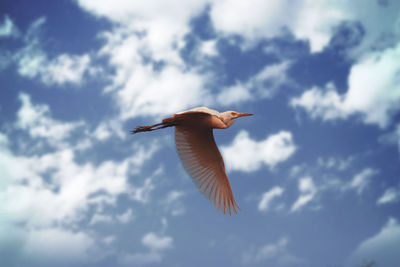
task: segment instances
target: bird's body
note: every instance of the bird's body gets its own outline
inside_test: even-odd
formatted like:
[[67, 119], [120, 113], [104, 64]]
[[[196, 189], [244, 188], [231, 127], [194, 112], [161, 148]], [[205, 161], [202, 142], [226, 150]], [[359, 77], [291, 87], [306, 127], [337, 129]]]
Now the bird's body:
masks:
[[175, 126], [175, 141], [178, 154], [185, 170], [189, 174], [200, 191], [216, 205], [218, 209], [222, 208], [223, 212], [227, 209], [230, 215], [232, 209], [236, 214], [238, 207], [233, 196], [228, 178], [225, 171], [224, 162], [213, 137], [213, 129], [224, 129], [229, 127], [234, 123], [234, 119], [243, 116], [248, 116], [253, 114], [230, 111], [221, 113], [204, 107], [201, 107], [190, 110], [174, 114], [174, 116], [164, 119], [161, 123], [150, 126], [141, 126], [136, 128], [132, 133], [151, 131], [168, 127]]

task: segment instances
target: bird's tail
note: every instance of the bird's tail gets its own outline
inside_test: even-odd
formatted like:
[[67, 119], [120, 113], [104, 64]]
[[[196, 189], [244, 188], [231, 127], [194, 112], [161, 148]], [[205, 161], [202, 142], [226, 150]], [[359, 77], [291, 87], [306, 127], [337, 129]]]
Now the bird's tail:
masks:
[[139, 126], [135, 128], [135, 129], [131, 131], [131, 134], [135, 134], [140, 132], [144, 132], [156, 130], [168, 127], [175, 126], [174, 119], [173, 117], [165, 119], [160, 123], [149, 126]]

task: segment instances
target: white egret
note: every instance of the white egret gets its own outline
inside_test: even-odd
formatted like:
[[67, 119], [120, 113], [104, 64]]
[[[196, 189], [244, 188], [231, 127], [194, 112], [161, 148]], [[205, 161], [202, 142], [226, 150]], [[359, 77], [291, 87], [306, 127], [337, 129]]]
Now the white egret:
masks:
[[184, 168], [191, 177], [198, 188], [219, 209], [226, 210], [231, 214], [231, 209], [236, 213], [239, 208], [234, 199], [228, 178], [226, 173], [223, 159], [214, 140], [213, 129], [224, 129], [228, 128], [234, 123], [234, 119], [239, 117], [253, 115], [250, 113], [241, 113], [233, 111], [228, 111], [221, 113], [205, 107], [201, 107], [178, 113], [171, 117], [165, 119], [160, 123], [149, 126], [139, 126], [130, 133], [134, 133], [150, 131], [175, 126], [175, 140], [177, 152]]

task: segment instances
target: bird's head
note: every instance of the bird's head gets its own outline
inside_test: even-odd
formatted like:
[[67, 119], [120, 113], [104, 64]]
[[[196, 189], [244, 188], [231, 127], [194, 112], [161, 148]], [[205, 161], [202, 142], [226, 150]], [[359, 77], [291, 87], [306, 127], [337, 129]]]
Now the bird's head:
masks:
[[254, 114], [250, 113], [242, 113], [234, 111], [226, 111], [222, 113], [221, 112], [221, 116], [223, 120], [227, 125], [231, 126], [233, 124], [234, 120], [234, 119], [245, 116], [250, 116]]

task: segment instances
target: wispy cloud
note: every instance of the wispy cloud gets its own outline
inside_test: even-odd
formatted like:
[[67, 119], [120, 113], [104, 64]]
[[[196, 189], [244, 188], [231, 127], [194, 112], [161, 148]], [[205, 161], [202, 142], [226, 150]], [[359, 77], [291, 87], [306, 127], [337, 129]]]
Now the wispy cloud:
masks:
[[135, 219], [135, 217], [131, 208], [128, 209], [123, 213], [116, 216], [117, 220], [121, 223], [125, 224]]
[[261, 199], [258, 205], [258, 210], [264, 212], [268, 211], [270, 209], [272, 201], [277, 198], [281, 196], [284, 192], [285, 191], [282, 187], [276, 186], [274, 187], [268, 191], [262, 194]]
[[342, 190], [349, 190], [351, 189], [356, 191], [358, 195], [362, 194], [369, 184], [373, 176], [379, 173], [379, 170], [371, 168], [365, 168], [360, 172], [355, 175], [351, 181], [343, 186]]
[[223, 88], [217, 96], [217, 100], [221, 106], [227, 106], [264, 98], [271, 98], [278, 90], [281, 86], [285, 85], [294, 84], [286, 74], [286, 72], [290, 65], [290, 61], [284, 61], [277, 64], [268, 65], [261, 70], [245, 82], [237, 82], [233, 85], [229, 87]]
[[174, 216], [182, 215], [186, 212], [185, 207], [181, 199], [185, 196], [185, 193], [182, 191], [173, 190], [168, 193], [165, 201], [163, 201], [163, 204], [165, 204], [167, 210]]
[[1, 24], [0, 22], [0, 38], [18, 37], [19, 35], [19, 31], [15, 24], [14, 23], [10, 18], [8, 15], [4, 15], [4, 20]]
[[377, 205], [381, 205], [398, 202], [400, 199], [400, 189], [395, 187], [390, 187], [392, 188], [387, 188], [377, 201]]
[[19, 99], [22, 105], [17, 114], [17, 119], [16, 126], [21, 129], [27, 131], [32, 138], [41, 138], [53, 146], [61, 147], [66, 145], [65, 140], [71, 136], [72, 132], [83, 125], [83, 121], [71, 122], [65, 122], [52, 118], [50, 110], [48, 105], [40, 104], [33, 104], [29, 95], [25, 93], [19, 93]]
[[399, 153], [400, 153], [400, 123], [397, 123], [393, 130], [380, 136], [378, 139], [379, 142], [383, 144], [392, 145], [397, 145]]
[[14, 60], [17, 64], [18, 72], [21, 76], [33, 79], [37, 78], [46, 85], [59, 85], [70, 84], [79, 85], [83, 83], [83, 79], [86, 74], [94, 73], [98, 70], [91, 66], [91, 58], [89, 54], [77, 55], [73, 55], [65, 53], [56, 56], [52, 58], [49, 57], [45, 50], [41, 47], [40, 32], [46, 21], [46, 17], [41, 17], [32, 23], [24, 37], [25, 46], [18, 51], [14, 56]]
[[299, 180], [298, 188], [300, 192], [300, 194], [298, 198], [292, 206], [291, 208], [291, 212], [299, 211], [301, 209], [307, 204], [312, 201], [318, 191], [311, 177], [304, 177]]
[[130, 198], [136, 201], [140, 202], [144, 204], [148, 203], [151, 199], [151, 192], [155, 189], [155, 185], [153, 181], [154, 178], [159, 176], [163, 174], [164, 171], [162, 167], [157, 168], [152, 174], [143, 181], [142, 185], [136, 185], [130, 188], [128, 194]]
[[288, 248], [289, 242], [289, 238], [283, 237], [273, 243], [267, 244], [258, 248], [253, 248], [246, 252], [242, 253], [242, 264], [246, 265], [263, 262], [266, 262], [270, 264], [285, 265], [289, 265], [289, 266], [303, 262], [303, 260], [289, 252]]
[[340, 171], [343, 171], [347, 169], [351, 166], [351, 164], [355, 159], [357, 157], [353, 156], [350, 156], [346, 158], [331, 157], [325, 158], [319, 157], [317, 160], [317, 164], [321, 167], [328, 169], [336, 169]]
[[89, 225], [93, 225], [101, 223], [111, 223], [113, 222], [113, 218], [109, 215], [99, 214], [95, 213], [97, 214], [94, 214], [90, 222], [89, 221]]
[[153, 232], [149, 232], [142, 237], [141, 243], [150, 250], [144, 253], [125, 253], [121, 254], [118, 260], [121, 264], [130, 266], [135, 265], [144, 265], [156, 263], [160, 263], [162, 260], [164, 251], [173, 248], [173, 238], [169, 236], [162, 236], [157, 234]]

